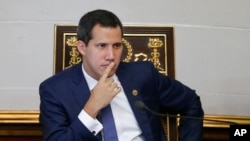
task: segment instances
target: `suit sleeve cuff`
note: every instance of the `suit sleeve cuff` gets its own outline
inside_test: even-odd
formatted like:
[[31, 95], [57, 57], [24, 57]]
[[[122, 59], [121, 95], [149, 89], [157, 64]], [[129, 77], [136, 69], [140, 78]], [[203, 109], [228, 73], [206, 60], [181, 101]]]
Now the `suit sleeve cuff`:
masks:
[[83, 109], [78, 116], [79, 119], [89, 130], [91, 132], [95, 135], [96, 135], [103, 129], [103, 125], [96, 119], [94, 119], [87, 114]]

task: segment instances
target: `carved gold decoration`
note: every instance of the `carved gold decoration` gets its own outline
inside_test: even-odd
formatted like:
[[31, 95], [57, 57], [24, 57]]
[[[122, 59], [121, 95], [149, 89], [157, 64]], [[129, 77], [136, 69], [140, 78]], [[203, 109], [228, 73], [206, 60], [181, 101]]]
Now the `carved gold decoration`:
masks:
[[[160, 54], [158, 50], [159, 47], [160, 49], [163, 45], [163, 41], [158, 38], [149, 38], [148, 44], [148, 48], [150, 48], [154, 50], [150, 53], [151, 55], [151, 57], [149, 57], [146, 53], [140, 52], [133, 55], [133, 49], [131, 45], [127, 40], [123, 38], [122, 41], [122, 42], [125, 46], [127, 50], [127, 52], [126, 57], [121, 61], [126, 62], [130, 62], [132, 58], [133, 57], [134, 57], [134, 61], [138, 61], [140, 60], [145, 61], [149, 61], [153, 62], [154, 66], [160, 71], [164, 70], [161, 66], [160, 59], [159, 61]], [[76, 45], [77, 47], [77, 39], [75, 35], [73, 36], [72, 36], [68, 39], [65, 41], [66, 47], [67, 47], [71, 48], [68, 53], [69, 57], [70, 55], [68, 64], [64, 64], [67, 66], [64, 69], [68, 68], [77, 64], [82, 61], [82, 59], [79, 52], [78, 51]]]
[[162, 47], [163, 45], [163, 41], [158, 38], [149, 38], [148, 47], [153, 49], [153, 52], [151, 54], [152, 58], [149, 58], [149, 61], [153, 62], [154, 66], [159, 70], [163, 70], [165, 69], [161, 68], [161, 64], [159, 60], [160, 54], [158, 50], [158, 48]]
[[143, 58], [142, 61], [148, 61], [148, 55], [144, 53], [140, 52], [142, 53], [138, 53], [134, 55], [135, 59], [134, 60], [135, 62], [139, 60], [139, 58]]
[[80, 61], [81, 63], [81, 57], [79, 56], [79, 52], [77, 50], [76, 45], [77, 47], [76, 43], [77, 45], [77, 40], [76, 36], [73, 36], [67, 40], [66, 43], [70, 48], [71, 46], [71, 52], [70, 50], [69, 54], [71, 57], [70, 56], [69, 66], [65, 67], [67, 68], [75, 65], [79, 63]]
[[123, 38], [122, 41], [125, 45], [127, 47], [127, 51], [128, 51], [127, 55], [123, 60], [123, 62], [130, 62], [131, 59], [133, 54], [133, 50], [131, 45], [127, 40]]
[[72, 36], [71, 38], [66, 41], [66, 43], [68, 46], [75, 47], [77, 46], [77, 40], [76, 36]]

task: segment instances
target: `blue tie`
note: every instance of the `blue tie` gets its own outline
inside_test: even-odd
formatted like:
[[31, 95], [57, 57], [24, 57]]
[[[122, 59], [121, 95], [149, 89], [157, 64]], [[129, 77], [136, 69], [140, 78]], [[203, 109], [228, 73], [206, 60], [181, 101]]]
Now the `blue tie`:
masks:
[[111, 107], [112, 106], [108, 105], [106, 107], [101, 110], [101, 115], [103, 126], [104, 141], [118, 141], [118, 138], [115, 126], [114, 119], [112, 113]]

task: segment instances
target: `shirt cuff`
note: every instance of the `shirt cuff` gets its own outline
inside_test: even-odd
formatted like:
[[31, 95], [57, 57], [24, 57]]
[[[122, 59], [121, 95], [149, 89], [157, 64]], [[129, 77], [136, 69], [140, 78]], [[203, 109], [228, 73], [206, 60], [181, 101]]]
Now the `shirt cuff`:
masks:
[[96, 135], [103, 129], [103, 125], [96, 119], [94, 119], [90, 116], [83, 110], [82, 110], [78, 116], [79, 119], [89, 130], [91, 132], [95, 135]]

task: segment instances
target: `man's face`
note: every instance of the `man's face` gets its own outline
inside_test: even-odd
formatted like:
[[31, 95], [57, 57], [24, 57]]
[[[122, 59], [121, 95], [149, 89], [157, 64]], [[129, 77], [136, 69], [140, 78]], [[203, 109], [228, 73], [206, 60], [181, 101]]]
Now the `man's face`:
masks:
[[78, 41], [77, 45], [78, 51], [82, 54], [83, 58], [83, 65], [86, 72], [92, 77], [97, 80], [101, 77], [104, 71], [111, 62], [112, 62], [116, 63], [110, 72], [109, 77], [113, 75], [117, 69], [118, 65], [119, 65], [123, 47], [122, 46], [122, 39], [121, 30], [118, 25], [116, 28], [108, 27], [103, 27], [98, 24], [92, 30], [92, 38], [89, 42], [87, 46], [84, 42], [80, 41]]

